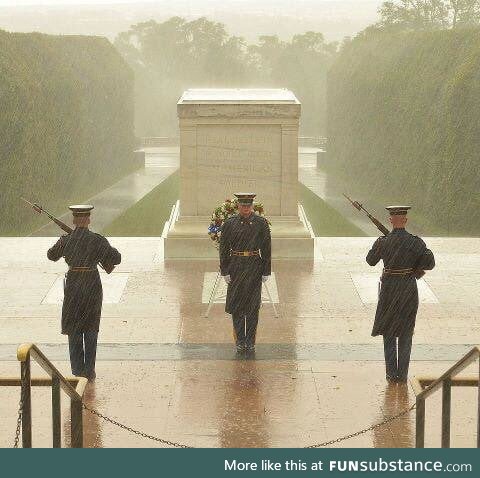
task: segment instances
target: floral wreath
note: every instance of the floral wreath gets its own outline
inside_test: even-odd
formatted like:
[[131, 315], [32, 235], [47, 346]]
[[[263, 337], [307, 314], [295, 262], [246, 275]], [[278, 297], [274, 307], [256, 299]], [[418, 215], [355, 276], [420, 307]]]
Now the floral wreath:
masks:
[[[225, 221], [238, 213], [238, 199], [236, 198], [232, 200], [227, 198], [224, 203], [214, 209], [211, 219], [211, 222], [208, 228], [208, 234], [214, 243], [215, 247], [219, 248], [222, 227]], [[255, 201], [253, 203], [253, 212], [258, 215], [265, 218], [268, 224], [271, 225], [270, 221], [265, 217], [263, 204]]]

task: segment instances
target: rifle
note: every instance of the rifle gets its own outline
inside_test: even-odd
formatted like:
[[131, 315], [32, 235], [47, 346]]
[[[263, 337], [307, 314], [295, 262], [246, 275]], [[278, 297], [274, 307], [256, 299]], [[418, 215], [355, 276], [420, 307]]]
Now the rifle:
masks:
[[46, 215], [56, 224], [64, 231], [67, 233], [71, 233], [73, 230], [72, 228], [51, 214], [47, 211], [41, 206], [36, 203], [32, 203], [22, 197], [21, 198], [21, 199], [32, 207], [36, 212], [40, 214], [44, 213]]
[[[36, 203], [32, 203], [22, 197], [20, 198], [32, 207], [36, 212], [40, 214], [44, 213], [46, 215], [56, 224], [64, 231], [69, 234], [69, 233], [73, 232], [73, 228], [72, 228], [51, 214], [47, 211], [41, 206]], [[108, 273], [112, 272], [115, 266], [102, 266], [102, 264], [98, 265]]]
[[[367, 216], [380, 231], [383, 235], [387, 236], [390, 232], [381, 222], [372, 215], [364, 208], [362, 204], [349, 198], [346, 194], [342, 194], [357, 210], [365, 212]], [[416, 279], [419, 279], [425, 275], [425, 271], [418, 269], [414, 270], [414, 275]]]
[[390, 232], [383, 224], [366, 210], [358, 201], [354, 201], [351, 199], [345, 194], [342, 195], [351, 203], [353, 207], [360, 211], [364, 211], [368, 217], [382, 233], [385, 236], [389, 234]]

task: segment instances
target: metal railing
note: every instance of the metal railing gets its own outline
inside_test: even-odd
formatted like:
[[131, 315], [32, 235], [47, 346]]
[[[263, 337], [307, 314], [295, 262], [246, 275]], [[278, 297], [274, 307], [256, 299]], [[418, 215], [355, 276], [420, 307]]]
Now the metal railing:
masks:
[[416, 437], [415, 446], [418, 448], [424, 448], [425, 442], [425, 402], [427, 398], [441, 388], [442, 390], [442, 429], [441, 448], [450, 448], [451, 408], [451, 388], [455, 386], [474, 386], [478, 388], [477, 419], [477, 448], [480, 448], [480, 367], [478, 376], [456, 378], [457, 375], [480, 357], [480, 348], [477, 346], [470, 350], [467, 354], [441, 376], [437, 378], [422, 376], [413, 378], [412, 383], [416, 396]]
[[151, 147], [171, 147], [178, 146], [180, 141], [178, 136], [172, 136], [170, 137], [166, 136], [161, 137], [142, 137], [140, 140], [140, 147], [146, 148]]
[[299, 136], [298, 139], [299, 146], [313, 147], [317, 147], [322, 149], [326, 149], [327, 145], [327, 139], [326, 137], [316, 136]]
[[[140, 142], [139, 147], [143, 148], [154, 147], [170, 147], [177, 146], [180, 144], [180, 140], [178, 136], [164, 136], [160, 137], [144, 137], [140, 138]], [[306, 146], [317, 147], [325, 149], [327, 145], [327, 138], [322, 136], [299, 136], [298, 141], [300, 146]]]
[[[31, 386], [51, 386], [52, 392], [52, 418], [53, 448], [61, 448], [61, 400], [60, 391], [62, 390], [70, 397], [71, 407], [71, 448], [83, 448], [83, 405], [82, 400], [87, 382], [87, 378], [79, 377], [66, 379], [34, 344], [21, 344], [17, 350], [17, 358], [21, 364], [21, 378], [0, 379], [0, 385], [13, 386], [21, 386], [21, 397], [20, 404], [22, 439], [22, 448], [32, 448], [32, 431]], [[32, 358], [51, 378], [31, 378], [31, 362]]]

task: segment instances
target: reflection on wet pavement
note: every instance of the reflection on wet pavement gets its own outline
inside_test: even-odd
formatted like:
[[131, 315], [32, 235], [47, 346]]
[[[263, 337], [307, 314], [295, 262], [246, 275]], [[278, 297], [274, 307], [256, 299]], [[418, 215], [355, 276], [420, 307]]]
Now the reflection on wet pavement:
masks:
[[255, 361], [244, 361], [240, 360], [232, 363], [230, 374], [226, 379], [223, 390], [223, 399], [219, 404], [219, 416], [220, 414], [218, 439], [220, 447], [236, 448], [251, 447], [270, 447], [268, 419], [266, 405], [266, 390]]
[[[312, 364], [289, 361], [273, 362], [249, 360], [232, 360], [217, 363], [194, 362], [100, 362], [98, 368], [99, 379], [87, 388], [85, 398], [87, 405], [112, 418], [151, 435], [196, 447], [303, 447], [330, 440], [367, 428], [405, 410], [414, 400], [414, 394], [408, 385], [386, 385], [380, 363], [326, 362]], [[337, 447], [410, 447], [414, 445], [415, 417], [412, 413], [359, 436], [331, 445]], [[84, 412], [85, 447], [150, 447], [165, 446], [120, 429], [88, 412]], [[454, 390], [455, 398], [452, 425], [452, 447], [473, 447], [475, 443], [475, 392], [469, 389]], [[34, 447], [51, 447], [50, 391], [43, 387], [34, 391], [33, 401]], [[9, 447], [13, 441], [16, 407], [18, 403], [19, 388], [0, 388], [2, 421], [0, 437], [1, 447]], [[434, 397], [428, 408], [426, 446], [440, 446], [440, 398]], [[70, 446], [69, 402], [63, 398], [63, 446]], [[431, 366], [439, 372], [447, 365], [436, 363]], [[63, 362], [59, 367], [66, 372], [68, 364]], [[4, 362], [11, 370], [17, 364]]]
[[[363, 261], [371, 238], [316, 238], [316, 244], [321, 252], [319, 261], [274, 261], [280, 317], [276, 319], [268, 303], [261, 308], [255, 359], [243, 360], [236, 357], [232, 341], [232, 325], [221, 304], [213, 305], [209, 319], [204, 317], [206, 304], [202, 304], [202, 289], [205, 275], [219, 269], [217, 261], [159, 261], [160, 238], [112, 238], [111, 242], [122, 250], [125, 258], [117, 273], [129, 276], [118, 302], [104, 304], [97, 364], [97, 381], [86, 388], [85, 403], [118, 421], [149, 434], [196, 447], [302, 447], [330, 440], [364, 429], [404, 410], [415, 398], [410, 386], [385, 383], [381, 341], [370, 336], [375, 304], [362, 302], [351, 276], [372, 272]], [[478, 239], [433, 239], [429, 241], [442, 265], [424, 278], [438, 301], [420, 304], [410, 375], [440, 375], [467, 351], [471, 344], [480, 343], [479, 264]], [[43, 302], [46, 295], [65, 267], [49, 263], [40, 252], [52, 242], [50, 238], [1, 238], [0, 283], [0, 375], [18, 376], [19, 366], [14, 357], [18, 342], [35, 341], [65, 375], [70, 374], [65, 337], [58, 334], [60, 304]], [[414, 443], [414, 412], [399, 419], [332, 446], [349, 447], [411, 447]], [[132, 434], [85, 412], [85, 447], [153, 447], [165, 445]], [[452, 447], [474, 447], [476, 398], [473, 388], [453, 390]], [[33, 445], [51, 447], [50, 389], [42, 387], [33, 392]], [[20, 389], [0, 386], [0, 446], [9, 447], [13, 441]], [[428, 400], [426, 447], [440, 447], [441, 393]], [[69, 446], [69, 402], [62, 398], [63, 444]], [[36, 367], [32, 375], [43, 375]]]

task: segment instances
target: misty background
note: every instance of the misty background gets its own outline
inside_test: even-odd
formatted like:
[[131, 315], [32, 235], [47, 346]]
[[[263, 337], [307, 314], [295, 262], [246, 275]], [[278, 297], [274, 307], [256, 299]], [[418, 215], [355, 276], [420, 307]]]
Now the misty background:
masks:
[[128, 30], [133, 24], [149, 20], [162, 22], [174, 16], [179, 16], [189, 20], [205, 17], [224, 24], [231, 35], [241, 36], [250, 41], [255, 41], [260, 35], [277, 35], [284, 40], [296, 34], [311, 30], [322, 32], [327, 40], [336, 41], [355, 34], [376, 20], [378, 7], [382, 1], [374, 0], [221, 0], [130, 1], [100, 0], [96, 1], [74, 0], [41, 1], [29, 0], [7, 0], [0, 3], [0, 25], [4, 30], [23, 32], [38, 31], [51, 34], [74, 34], [107, 36], [112, 42], [120, 32]]
[[194, 87], [279, 87], [291, 89], [302, 103], [301, 135], [327, 138], [327, 151], [318, 167], [324, 171], [334, 191], [347, 190], [376, 210], [391, 202], [413, 203], [412, 219], [422, 234], [480, 236], [480, 180], [477, 174], [480, 128], [480, 0], [393, 0], [384, 2], [367, 0], [217, 0], [141, 2], [86, 2], [82, 5], [60, 0], [49, 2], [0, 0], [0, 96], [3, 100], [0, 123], [3, 133], [0, 144], [0, 174], [5, 187], [2, 199], [0, 230], [1, 234], [25, 234], [41, 224], [18, 204], [18, 191], [32, 190], [55, 211], [64, 209], [65, 203], [78, 197], [88, 198], [141, 166], [132, 155], [144, 136], [178, 136], [176, 103], [183, 90]]

